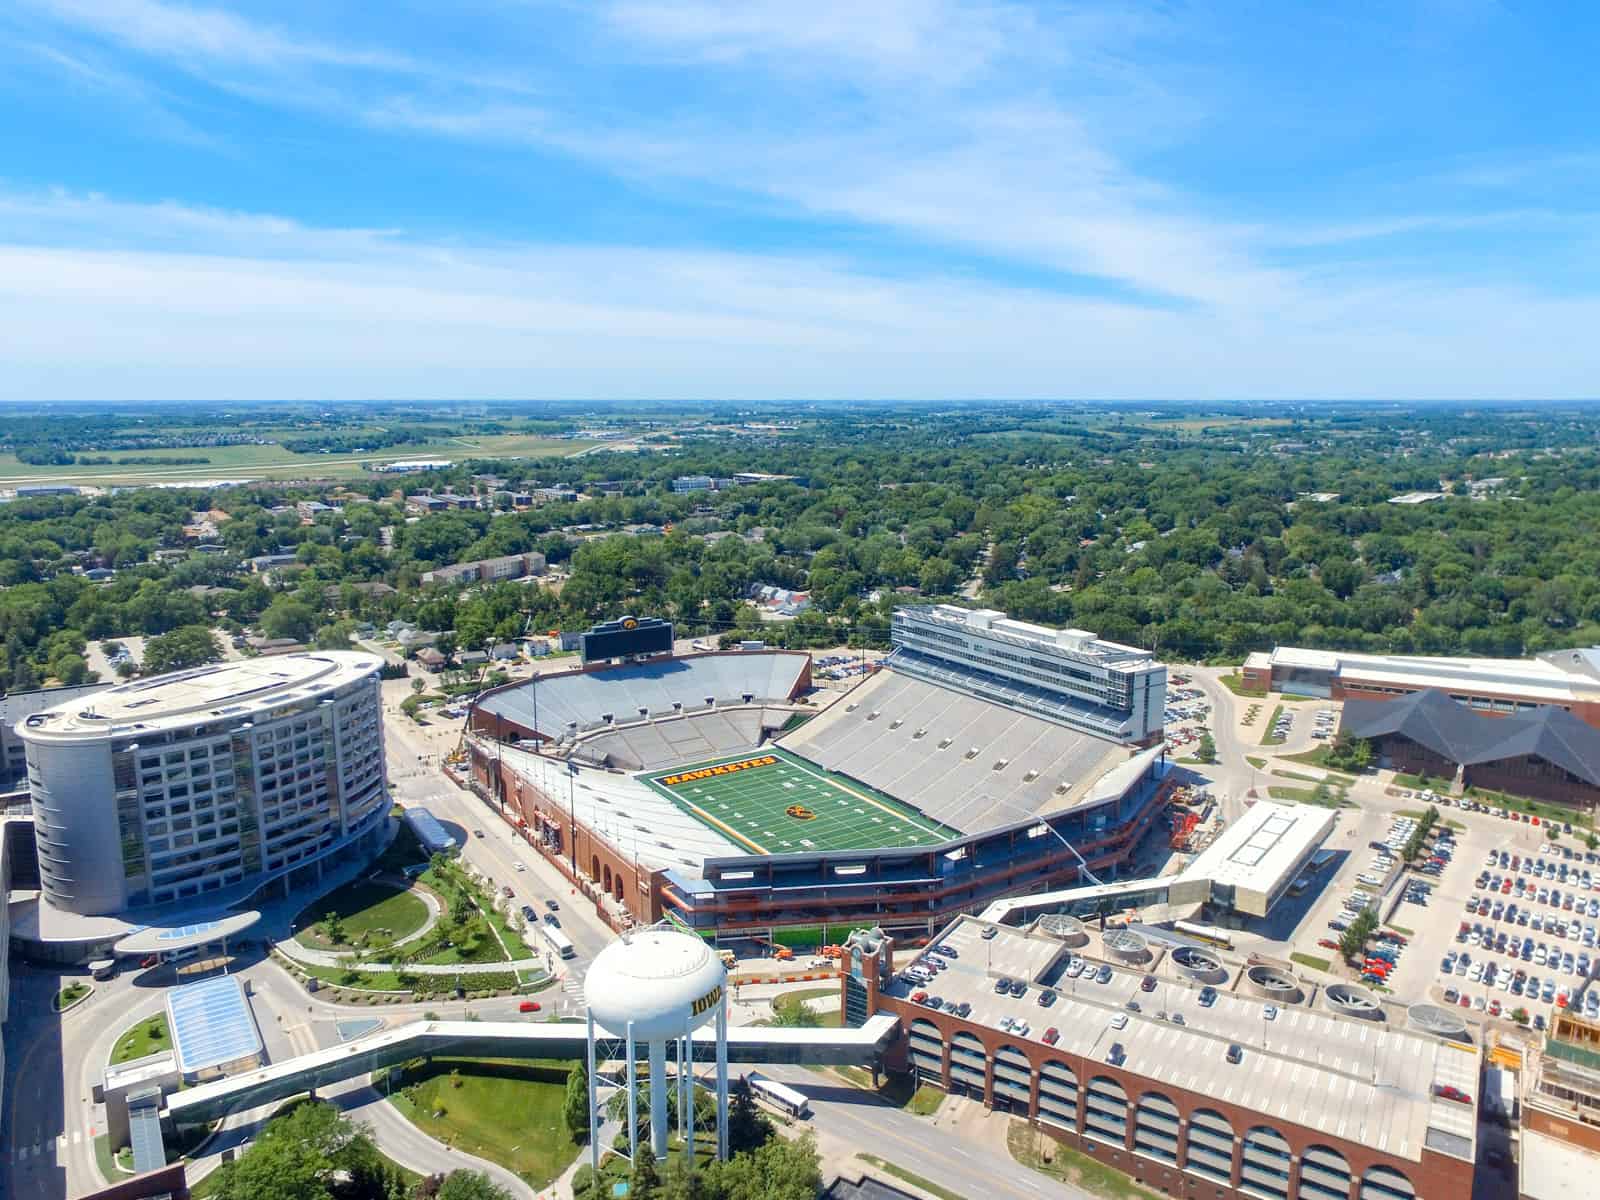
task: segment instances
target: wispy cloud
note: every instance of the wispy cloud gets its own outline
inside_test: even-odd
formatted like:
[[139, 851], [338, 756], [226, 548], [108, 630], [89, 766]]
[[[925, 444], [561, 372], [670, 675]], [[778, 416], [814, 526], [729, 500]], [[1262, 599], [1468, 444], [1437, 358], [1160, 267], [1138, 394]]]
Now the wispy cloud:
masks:
[[299, 35], [269, 24], [250, 21], [222, 10], [151, 0], [21, 0], [26, 4], [84, 32], [143, 53], [188, 63], [215, 62], [262, 68], [309, 65], [386, 70], [409, 70], [415, 66], [410, 57], [379, 50], [352, 47]]

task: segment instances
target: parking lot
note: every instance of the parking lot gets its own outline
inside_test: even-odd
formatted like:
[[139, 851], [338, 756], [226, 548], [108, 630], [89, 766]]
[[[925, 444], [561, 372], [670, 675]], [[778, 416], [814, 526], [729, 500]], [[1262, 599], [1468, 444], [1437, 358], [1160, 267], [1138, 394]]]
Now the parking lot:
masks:
[[1192, 680], [1187, 676], [1176, 674], [1170, 676], [1164, 712], [1165, 737], [1169, 754], [1185, 751], [1190, 753], [1204, 731], [1211, 713], [1210, 703], [1202, 690], [1192, 684]]
[[1494, 1016], [1525, 1008], [1536, 1028], [1544, 1028], [1556, 1008], [1570, 1008], [1591, 1018], [1600, 1018], [1600, 994], [1590, 985], [1600, 968], [1600, 855], [1570, 847], [1541, 845], [1528, 852], [1522, 849], [1489, 850], [1462, 909], [1454, 944], [1441, 958], [1438, 967], [1444, 1000]]

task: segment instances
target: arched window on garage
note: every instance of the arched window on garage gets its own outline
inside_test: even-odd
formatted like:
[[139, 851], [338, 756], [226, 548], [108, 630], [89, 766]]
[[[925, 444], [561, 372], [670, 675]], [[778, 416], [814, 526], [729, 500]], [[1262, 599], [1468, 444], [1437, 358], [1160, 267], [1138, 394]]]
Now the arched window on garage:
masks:
[[1098, 1076], [1090, 1080], [1085, 1099], [1084, 1131], [1087, 1136], [1118, 1147], [1124, 1147], [1127, 1121], [1127, 1096], [1122, 1087], [1110, 1077]]
[[1231, 1185], [1235, 1140], [1235, 1135], [1229, 1120], [1217, 1111], [1208, 1109], [1197, 1109], [1190, 1115], [1188, 1129], [1187, 1154], [1184, 1166], [1186, 1171], [1224, 1185]]
[[959, 1093], [963, 1092], [980, 1098], [984, 1095], [987, 1057], [981, 1042], [972, 1034], [962, 1031], [955, 1034], [951, 1041], [950, 1073], [951, 1091]]
[[1276, 1129], [1266, 1126], [1257, 1126], [1250, 1129], [1244, 1137], [1241, 1167], [1241, 1190], [1268, 1200], [1288, 1200], [1292, 1155], [1289, 1144]]
[[993, 1096], [996, 1107], [1006, 1107], [1011, 1111], [1026, 1114], [1028, 1110], [1031, 1092], [1032, 1068], [1024, 1052], [1016, 1046], [1007, 1044], [997, 1048], [994, 1058]]
[[1076, 1128], [1078, 1104], [1078, 1084], [1076, 1075], [1064, 1061], [1048, 1060], [1040, 1067], [1038, 1120], [1071, 1130]]
[[1301, 1157], [1300, 1196], [1305, 1200], [1348, 1200], [1351, 1176], [1348, 1161], [1337, 1151], [1325, 1146], [1313, 1145], [1306, 1148]]
[[1368, 1169], [1363, 1177], [1358, 1200], [1414, 1200], [1416, 1193], [1408, 1178], [1397, 1170], [1379, 1164]]
[[943, 1064], [943, 1038], [937, 1026], [927, 1020], [917, 1019], [911, 1023], [908, 1037], [911, 1063], [921, 1081], [933, 1082], [944, 1087]]
[[1166, 1095], [1156, 1092], [1146, 1092], [1140, 1096], [1135, 1111], [1135, 1125], [1134, 1140], [1136, 1152], [1165, 1163], [1174, 1165], [1178, 1162], [1179, 1109]]

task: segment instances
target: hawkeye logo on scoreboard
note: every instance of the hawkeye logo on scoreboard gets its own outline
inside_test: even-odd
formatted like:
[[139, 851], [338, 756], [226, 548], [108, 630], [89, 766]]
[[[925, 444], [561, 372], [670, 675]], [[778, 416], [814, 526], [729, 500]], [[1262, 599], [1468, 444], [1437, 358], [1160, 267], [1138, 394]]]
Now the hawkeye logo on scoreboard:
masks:
[[787, 816], [794, 819], [806, 821], [816, 819], [816, 813], [802, 804], [794, 804], [787, 807], [785, 811]]
[[628, 617], [623, 619], [621, 623], [623, 628], [631, 630], [638, 627], [638, 622], [636, 618]]
[[662, 777], [659, 782], [669, 786], [675, 786], [733, 773], [758, 767], [772, 765], [779, 761], [775, 755], [765, 755], [744, 760]]
[[720, 984], [709, 992], [691, 1003], [691, 1016], [697, 1016], [707, 1011], [717, 1004], [721, 998], [723, 989]]

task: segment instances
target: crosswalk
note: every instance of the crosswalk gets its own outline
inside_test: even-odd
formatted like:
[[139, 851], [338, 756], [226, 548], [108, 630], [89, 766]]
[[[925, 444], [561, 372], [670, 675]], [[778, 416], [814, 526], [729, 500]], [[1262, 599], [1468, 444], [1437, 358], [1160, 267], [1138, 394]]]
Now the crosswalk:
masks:
[[[11, 1155], [11, 1163], [24, 1163], [32, 1161], [40, 1165], [61, 1166], [60, 1153], [70, 1145], [82, 1144], [86, 1136], [84, 1130], [78, 1129], [69, 1133], [63, 1132], [54, 1138], [15, 1148]], [[92, 1138], [93, 1132], [92, 1127], [87, 1136]]]

